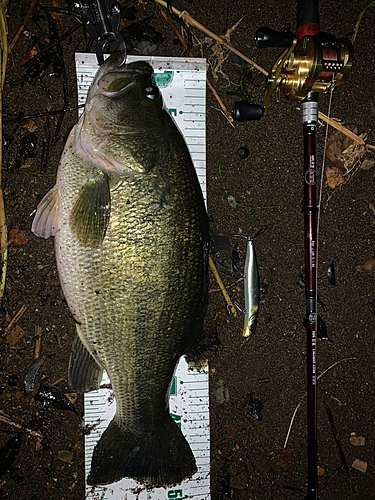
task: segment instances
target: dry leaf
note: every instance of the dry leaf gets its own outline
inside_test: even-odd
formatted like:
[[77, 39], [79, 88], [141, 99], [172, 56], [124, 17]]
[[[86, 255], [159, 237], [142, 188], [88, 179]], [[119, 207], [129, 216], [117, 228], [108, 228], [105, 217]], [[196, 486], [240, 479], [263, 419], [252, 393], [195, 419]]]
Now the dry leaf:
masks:
[[[326, 153], [326, 157], [337, 166], [346, 170], [351, 170], [356, 163], [359, 162], [366, 151], [366, 147], [357, 143], [347, 136], [343, 134], [338, 130], [334, 130], [329, 136], [327, 140]], [[354, 132], [354, 134], [358, 135], [358, 130], [354, 125], [350, 125], [346, 128]], [[363, 133], [358, 136], [365, 141], [367, 138], [367, 133]]]
[[42, 443], [43, 439], [41, 438], [37, 438], [36, 444], [35, 451], [37, 451], [41, 450], [43, 446]]
[[361, 472], [365, 473], [367, 469], [367, 462], [363, 461], [359, 459], [356, 459], [352, 464], [352, 468], [353, 468]]
[[[52, 19], [58, 20], [62, 15], [62, 13], [54, 12], [50, 12], [50, 15], [54, 18]], [[57, 8], [61, 8], [61, 7], [60, 3], [56, 0], [52, 0], [52, 7]]]
[[374, 166], [375, 164], [375, 160], [366, 159], [362, 162], [361, 167], [361, 169], [364, 170], [368, 170]]
[[30, 240], [26, 238], [21, 234], [19, 229], [11, 229], [9, 233], [9, 244], [11, 247], [22, 246], [26, 245], [29, 241]]
[[32, 161], [33, 160], [29, 159], [19, 168], [23, 169], [30, 168], [32, 165]]
[[226, 322], [227, 315], [227, 311], [226, 308], [221, 308], [215, 311], [215, 323], [218, 324], [222, 324]]
[[23, 122], [22, 127], [26, 129], [31, 133], [32, 133], [38, 128], [34, 121], [32, 119], [28, 119]]
[[326, 170], [327, 183], [329, 187], [333, 189], [342, 184], [346, 181], [342, 174], [340, 170], [337, 166], [333, 166], [335, 167], [327, 167]]
[[30, 58], [31, 59], [38, 54], [38, 52], [35, 46], [31, 49], [31, 50], [29, 54]]
[[19, 340], [25, 336], [25, 331], [18, 325], [16, 325], [6, 337], [7, 342], [12, 346], [16, 345]]
[[233, 438], [236, 436], [237, 432], [236, 427], [234, 425], [230, 424], [228, 424], [225, 428], [226, 431], [229, 436]]
[[77, 400], [77, 393], [65, 393], [64, 395], [67, 397], [72, 404], [75, 404]]
[[294, 472], [296, 465], [295, 459], [295, 455], [291, 453], [285, 449], [281, 449], [274, 453], [270, 461], [272, 466], [276, 471], [283, 472]]

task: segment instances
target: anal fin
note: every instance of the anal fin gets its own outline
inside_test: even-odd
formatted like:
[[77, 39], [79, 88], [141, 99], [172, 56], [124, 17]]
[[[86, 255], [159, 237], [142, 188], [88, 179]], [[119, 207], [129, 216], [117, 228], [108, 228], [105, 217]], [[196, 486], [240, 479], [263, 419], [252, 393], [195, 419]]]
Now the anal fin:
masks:
[[[68, 382], [71, 388], [78, 393], [82, 393], [98, 389], [100, 382], [102, 378], [103, 370], [84, 345], [79, 337], [78, 333], [77, 333], [74, 340], [72, 350], [70, 357], [69, 366]], [[77, 331], [79, 331], [79, 325], [77, 325]]]

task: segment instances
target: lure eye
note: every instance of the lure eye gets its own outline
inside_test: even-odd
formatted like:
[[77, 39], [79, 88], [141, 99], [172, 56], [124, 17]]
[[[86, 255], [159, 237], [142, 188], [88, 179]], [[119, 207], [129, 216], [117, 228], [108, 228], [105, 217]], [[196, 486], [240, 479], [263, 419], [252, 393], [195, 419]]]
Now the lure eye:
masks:
[[144, 91], [147, 98], [153, 99], [159, 95], [159, 91], [157, 87], [154, 85], [150, 85], [146, 87], [145, 87]]

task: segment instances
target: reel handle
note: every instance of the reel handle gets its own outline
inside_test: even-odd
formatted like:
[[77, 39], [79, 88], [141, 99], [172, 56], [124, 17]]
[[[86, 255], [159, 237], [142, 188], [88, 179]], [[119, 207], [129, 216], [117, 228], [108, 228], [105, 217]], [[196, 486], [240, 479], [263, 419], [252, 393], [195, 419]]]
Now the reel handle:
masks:
[[263, 115], [264, 110], [262, 106], [255, 104], [251, 104], [245, 100], [235, 102], [231, 114], [235, 122], [243, 122], [253, 120], [259, 120]]
[[259, 48], [277, 47], [284, 48], [290, 47], [293, 43], [294, 36], [291, 32], [287, 31], [277, 31], [266, 27], [262, 27], [256, 31], [255, 42], [256, 47]]

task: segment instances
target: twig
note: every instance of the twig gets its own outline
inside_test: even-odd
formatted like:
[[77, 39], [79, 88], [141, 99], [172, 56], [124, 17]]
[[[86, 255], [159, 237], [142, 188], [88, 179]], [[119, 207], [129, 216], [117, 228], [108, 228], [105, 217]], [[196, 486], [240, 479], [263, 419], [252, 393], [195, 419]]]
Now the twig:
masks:
[[54, 386], [59, 384], [60, 382], [68, 380], [65, 378], [67, 377], [61, 377], [61, 378], [51, 384], [51, 386]]
[[27, 309], [27, 306], [24, 304], [17, 313], [4, 330], [1, 335], [2, 337], [4, 336], [8, 333], [15, 323], [17, 323]]
[[[38, 53], [36, 54], [28, 60], [23, 63], [22, 66], [24, 68], [32, 65], [33, 64], [42, 57], [44, 53], [49, 51], [56, 45], [56, 41], [54, 41], [46, 45], [42, 48], [38, 49]], [[79, 21], [71, 27], [67, 32], [63, 33], [59, 39], [60, 44], [62, 42], [77, 30], [84, 25]]]
[[328, 117], [324, 114], [320, 112], [318, 112], [318, 117], [330, 125], [349, 137], [354, 141], [363, 146], [367, 146], [366, 145], [365, 141], [361, 138], [359, 137], [351, 131], [335, 120]]
[[221, 279], [211, 256], [210, 254], [209, 259], [209, 264], [212, 271], [223, 294], [226, 301], [234, 317], [238, 316], [237, 315], [235, 308], [229, 296]]
[[8, 53], [8, 40], [7, 36], [8, 30], [6, 18], [5, 13], [5, 4], [4, 0], [2, 0], [0, 4], [0, 28], [1, 46], [2, 50], [1, 63], [1, 90], [3, 90], [4, 86], [6, 70], [7, 65]]
[[40, 356], [41, 347], [42, 333], [42, 329], [40, 326], [36, 326], [36, 336], [37, 336], [35, 348], [35, 359], [38, 359]]
[[[229, 112], [218, 94], [211, 83], [207, 77], [206, 79], [207, 85], [213, 93], [215, 97], [223, 111], [225, 116], [231, 125], [234, 127], [233, 122], [233, 118]], [[185, 41], [179, 32], [175, 27], [166, 13], [157, 2], [157, 0], [155, 0], [160, 11], [164, 18], [175, 34], [185, 49], [187, 51], [188, 47]], [[191, 57], [195, 57], [191, 50], [188, 55]]]
[[[3, 114], [3, 116], [14, 122], [14, 121], [18, 120], [19, 124], [26, 120], [31, 119], [36, 119], [42, 117], [49, 116], [53, 116], [83, 108], [85, 105], [81, 103], [80, 105], [76, 105], [52, 111], [47, 111], [41, 112], [34, 114], [24, 115], [20, 113], [16, 116], [6, 113]], [[13, 129], [12, 134], [16, 133]]]
[[2, 184], [2, 163], [3, 159], [2, 114], [2, 95], [5, 78], [8, 48], [7, 43], [7, 27], [5, 13], [5, 6], [4, 1], [1, 1], [0, 6], [0, 35], [1, 51], [0, 58], [1, 74], [0, 97], [0, 243], [1, 261], [0, 280], [1, 278], [0, 287], [0, 302], [3, 296], [5, 288], [7, 267], [8, 250], [7, 239], [7, 230], [3, 195]]
[[[253, 66], [266, 76], [269, 74], [266, 70], [253, 61], [236, 49], [229, 44], [226, 40], [212, 32], [197, 21], [193, 18], [190, 15], [187, 11], [180, 11], [173, 6], [173, 12], [185, 20], [189, 24], [197, 28], [204, 33], [215, 40], [219, 43], [224, 46], [228, 49]], [[163, 0], [154, 0], [165, 7], [167, 7], [167, 3]]]
[[349, 473], [349, 468], [343, 451], [338, 432], [337, 432], [332, 413], [329, 407], [326, 406], [325, 408], [329, 419], [333, 435], [340, 455], [341, 463], [345, 470], [348, 475]]
[[17, 32], [9, 48], [10, 52], [13, 49], [20, 35], [24, 29], [27, 23], [39, 2], [39, 0], [33, 0], [33, 2], [30, 7], [27, 13], [21, 26]]
[[18, 423], [14, 422], [7, 417], [0, 415], [0, 421], [18, 429], [26, 432], [35, 437], [39, 439], [43, 439], [43, 435], [37, 431], [34, 431], [25, 427]]
[[[306, 391], [305, 393], [302, 397], [293, 413], [292, 417], [287, 434], [284, 445], [284, 448], [286, 448], [287, 444], [290, 434], [291, 430], [296, 414], [298, 410], [302, 404], [304, 399], [307, 395]], [[332, 365], [330, 366], [317, 377], [317, 381], [318, 380], [326, 373], [340, 363], [351, 360], [357, 360], [357, 358], [353, 357], [349, 358], [345, 358], [336, 362]]]

